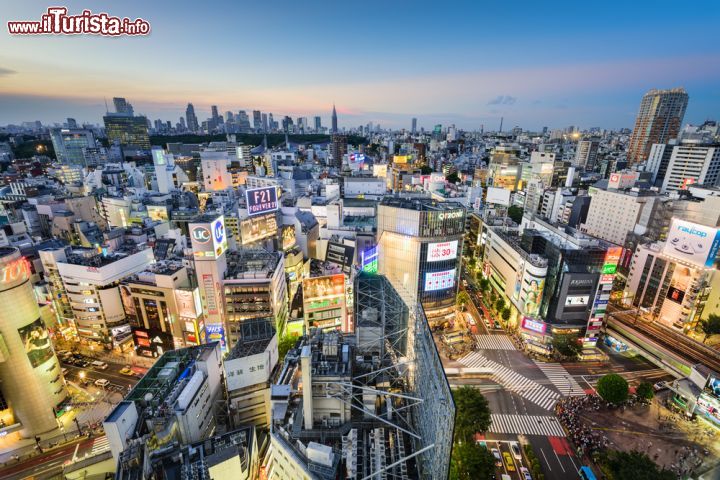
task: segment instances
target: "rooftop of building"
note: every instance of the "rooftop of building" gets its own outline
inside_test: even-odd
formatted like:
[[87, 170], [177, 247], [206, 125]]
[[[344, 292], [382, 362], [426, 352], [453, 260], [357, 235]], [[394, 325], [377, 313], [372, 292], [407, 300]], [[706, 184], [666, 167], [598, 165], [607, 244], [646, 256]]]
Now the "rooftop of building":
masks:
[[143, 247], [139, 246], [133, 242], [125, 242], [118, 248], [110, 253], [96, 248], [82, 247], [72, 247], [67, 257], [66, 262], [60, 262], [73, 265], [77, 265], [98, 268], [106, 266], [146, 249], [148, 247]]
[[379, 205], [385, 206], [420, 211], [446, 211], [460, 209], [464, 209], [462, 204], [455, 202], [451, 202], [439, 201], [428, 198], [389, 197], [385, 196]]
[[521, 244], [521, 237], [517, 233], [517, 231], [507, 231], [503, 228], [493, 228], [493, 233], [499, 237], [513, 248], [517, 252], [519, 253], [522, 258], [534, 266], [541, 268], [543, 267], [547, 267], [548, 263], [547, 259], [537, 254], [533, 254], [525, 251]]
[[273, 325], [275, 320], [272, 316], [264, 318], [256, 318], [245, 320], [239, 323], [240, 333], [240, 339], [235, 343], [226, 360], [246, 357], [264, 352], [277, 332]]
[[229, 279], [262, 278], [271, 278], [282, 258], [282, 253], [278, 252], [270, 252], [262, 248], [242, 248], [227, 252], [227, 271], [224, 278]]
[[[255, 427], [251, 425], [246, 425], [234, 430], [193, 444], [181, 446], [176, 444], [171, 447], [150, 452], [141, 444], [125, 450], [119, 459], [115, 478], [119, 480], [141, 480], [145, 478], [162, 478], [166, 480], [211, 480], [209, 469], [235, 457], [239, 457], [244, 473], [251, 467], [253, 451], [257, 449]], [[146, 477], [146, 468], [152, 473]], [[150, 457], [144, 458], [146, 454]]]

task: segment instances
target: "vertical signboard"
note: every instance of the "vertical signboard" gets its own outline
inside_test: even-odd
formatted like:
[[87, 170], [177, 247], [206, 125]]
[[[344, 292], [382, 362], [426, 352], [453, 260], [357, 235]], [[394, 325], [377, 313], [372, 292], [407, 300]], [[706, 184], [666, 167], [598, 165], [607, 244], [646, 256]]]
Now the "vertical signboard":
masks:
[[623, 253], [623, 247], [609, 247], [606, 253], [593, 303], [587, 324], [585, 335], [583, 341], [583, 346], [595, 346], [597, 342], [597, 334], [601, 327], [605, 319], [609, 295], [614, 280], [618, 265]]

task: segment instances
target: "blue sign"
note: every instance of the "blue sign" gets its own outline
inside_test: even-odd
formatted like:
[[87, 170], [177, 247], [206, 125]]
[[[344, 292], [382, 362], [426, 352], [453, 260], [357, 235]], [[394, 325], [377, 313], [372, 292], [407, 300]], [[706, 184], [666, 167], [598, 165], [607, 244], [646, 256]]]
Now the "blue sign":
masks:
[[206, 324], [205, 328], [207, 337], [207, 343], [218, 341], [220, 344], [222, 350], [226, 350], [225, 336], [224, 332], [224, 328], [222, 324]]
[[246, 200], [248, 215], [252, 216], [274, 211], [279, 209], [278, 195], [276, 186], [272, 186], [246, 190]]

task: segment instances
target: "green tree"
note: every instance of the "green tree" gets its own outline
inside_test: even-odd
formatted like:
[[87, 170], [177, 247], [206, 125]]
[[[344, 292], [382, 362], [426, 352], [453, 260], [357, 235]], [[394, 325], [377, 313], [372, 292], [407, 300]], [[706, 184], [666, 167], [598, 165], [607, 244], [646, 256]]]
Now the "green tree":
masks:
[[713, 335], [720, 334], [720, 315], [710, 314], [707, 319], [704, 319], [699, 322], [698, 325], [699, 330], [705, 335], [703, 339], [704, 344], [708, 338]]
[[479, 288], [483, 293], [487, 292], [490, 286], [489, 280], [483, 277], [481, 273], [478, 273], [478, 283]]
[[642, 399], [647, 401], [652, 400], [654, 396], [654, 392], [652, 384], [648, 382], [642, 382], [637, 386], [636, 391], [637, 396]]
[[455, 184], [460, 182], [460, 179], [457, 173], [455, 172], [453, 172], [446, 176], [446, 180], [447, 182]]
[[668, 470], [662, 469], [649, 458], [646, 454], [635, 451], [630, 452], [616, 451], [610, 451], [601, 462], [605, 468], [604, 471], [607, 473], [610, 480], [623, 480], [627, 479], [640, 480], [671, 480], [677, 478], [674, 474]]
[[522, 220], [523, 214], [523, 208], [518, 206], [513, 205], [508, 208], [508, 217], [513, 220], [516, 224], [520, 224]]
[[502, 310], [501, 314], [501, 318], [506, 322], [510, 319], [511, 313], [510, 309], [506, 307]]
[[424, 165], [420, 167], [421, 173], [423, 175], [428, 175], [432, 173], [433, 172], [432, 168], [426, 165]]
[[288, 335], [284, 335], [278, 343], [278, 348], [279, 360], [282, 361], [289, 350], [294, 347], [299, 337]]
[[553, 337], [552, 343], [554, 350], [564, 357], [573, 358], [577, 357], [581, 351], [581, 347], [578, 341], [578, 335], [560, 334]]
[[456, 408], [455, 425], [455, 441], [468, 443], [473, 441], [475, 434], [487, 431], [491, 424], [490, 409], [487, 401], [480, 391], [470, 386], [463, 386], [453, 391], [453, 396]]
[[470, 257], [467, 262], [469, 268], [474, 269], [477, 263], [477, 259], [474, 257]]
[[463, 305], [469, 303], [471, 299], [470, 298], [469, 294], [465, 290], [461, 290], [457, 295], [456, 299], [456, 303], [458, 306]]
[[600, 378], [596, 388], [599, 395], [607, 402], [615, 404], [619, 404], [623, 402], [627, 399], [629, 390], [627, 381], [621, 376], [612, 372]]
[[494, 458], [487, 448], [480, 445], [473, 441], [469, 442], [459, 443], [454, 443], [451, 457], [450, 476], [451, 479], [464, 480], [490, 479], [494, 473], [495, 469], [494, 464]]
[[499, 297], [495, 303], [495, 307], [497, 311], [502, 311], [505, 307], [505, 302], [503, 298], [501, 297]]

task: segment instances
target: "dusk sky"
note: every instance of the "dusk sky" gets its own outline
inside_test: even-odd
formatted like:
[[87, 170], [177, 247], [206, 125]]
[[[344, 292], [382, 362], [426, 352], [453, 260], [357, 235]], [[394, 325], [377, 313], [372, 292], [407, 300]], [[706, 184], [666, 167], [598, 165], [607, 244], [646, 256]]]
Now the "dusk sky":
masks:
[[[372, 121], [387, 127], [410, 127], [411, 117], [417, 117], [420, 126], [455, 124], [464, 129], [496, 130], [503, 115], [505, 128], [561, 128], [569, 125], [610, 128], [631, 127], [643, 94], [651, 88], [685, 87], [690, 97], [685, 124], [720, 118], [720, 53], [717, 40], [720, 1], [692, 2], [692, 9], [679, 2], [571, 2], [489, 2], [309, 1], [219, 2], [134, 0], [49, 2], [1, 0], [3, 30], [0, 34], [0, 124], [28, 121], [61, 122], [67, 117], [99, 124], [104, 111], [104, 97], [125, 96], [140, 114], [175, 122], [192, 101], [201, 120], [210, 116], [210, 105], [217, 104], [221, 112], [258, 109], [276, 116], [322, 116], [327, 126], [333, 101], [337, 104], [340, 126], [352, 127]], [[148, 37], [44, 36], [10, 36], [7, 31], [7, 20], [38, 20], [49, 5], [65, 4], [75, 15], [85, 9], [150, 21], [152, 32]]]

